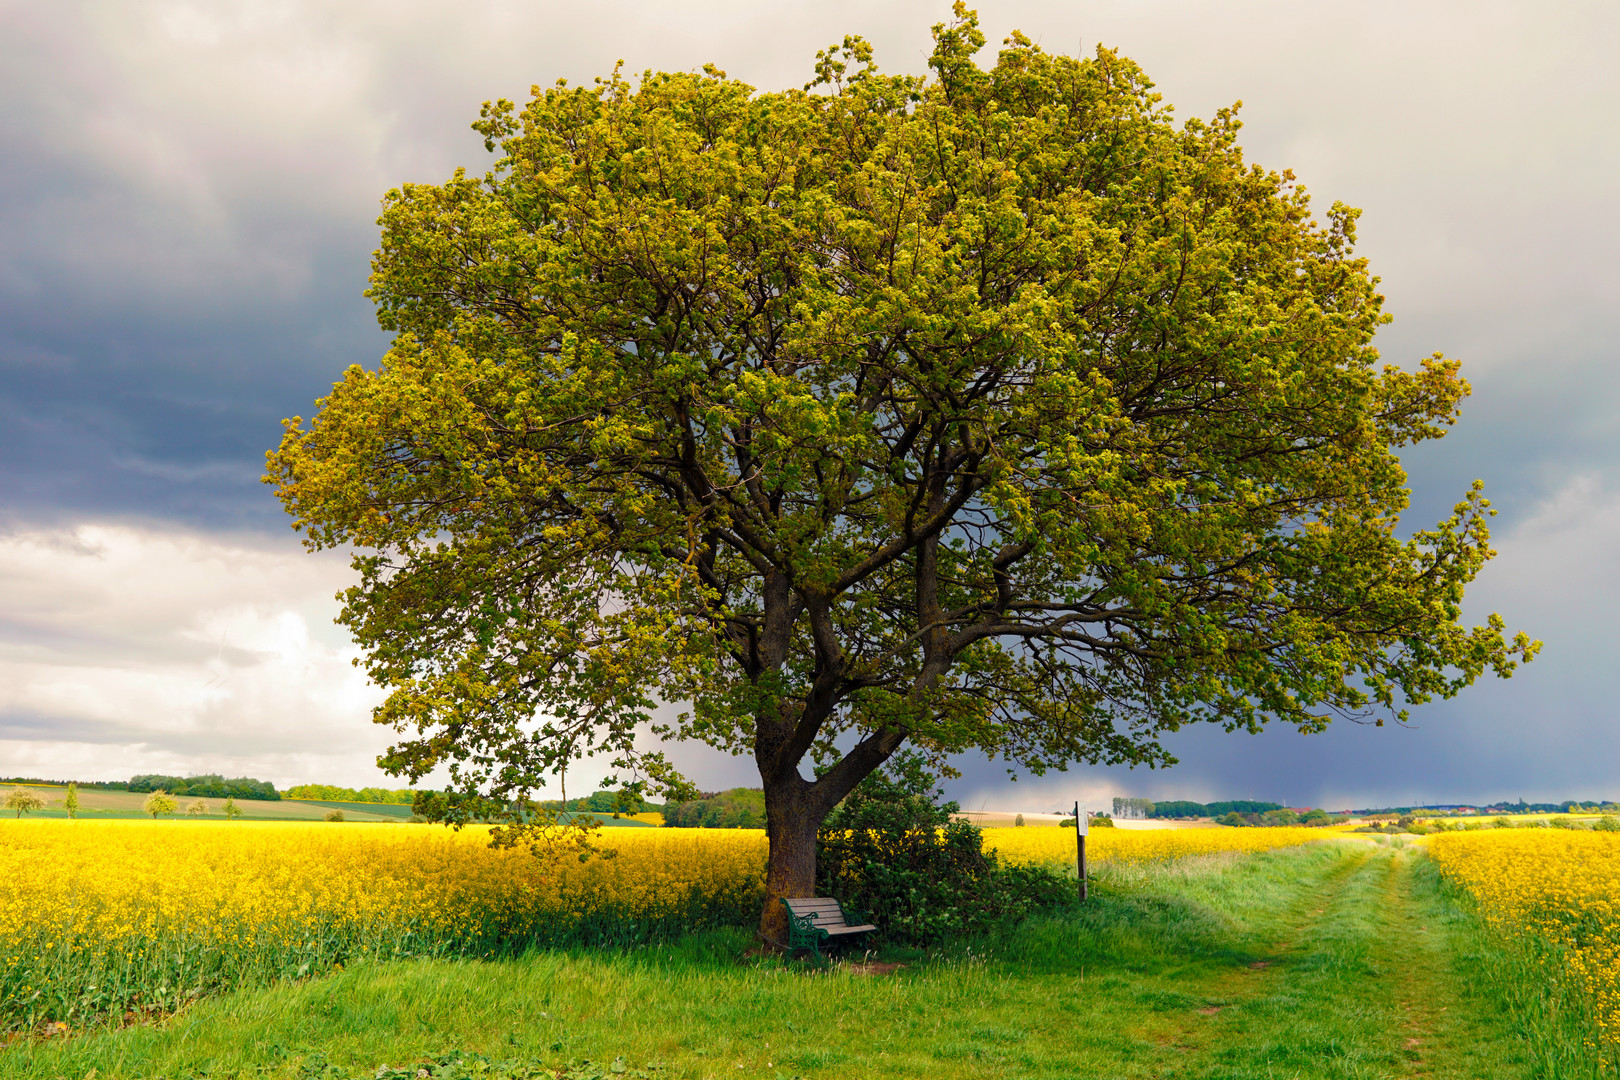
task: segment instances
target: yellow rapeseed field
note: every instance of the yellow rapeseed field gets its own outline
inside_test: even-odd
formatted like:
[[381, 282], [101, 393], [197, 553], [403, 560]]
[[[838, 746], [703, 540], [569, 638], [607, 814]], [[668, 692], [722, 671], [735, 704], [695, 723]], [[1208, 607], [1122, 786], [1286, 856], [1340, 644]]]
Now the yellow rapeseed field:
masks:
[[[76, 1026], [133, 1011], [167, 1010], [212, 990], [298, 977], [364, 958], [503, 955], [536, 944], [632, 944], [710, 926], [751, 923], [762, 905], [766, 842], [761, 830], [605, 829], [597, 842], [613, 856], [582, 859], [568, 849], [536, 858], [527, 850], [492, 850], [487, 829], [288, 822], [46, 821], [0, 821], [0, 1031], [55, 1022]], [[1087, 848], [1093, 861], [1139, 863], [1219, 851], [1256, 851], [1318, 839], [1320, 829], [1205, 829], [1152, 831], [1098, 830]], [[1072, 865], [1073, 831], [1056, 828], [986, 829], [986, 846], [1013, 861]]]
[[[1255, 828], [1220, 828], [1137, 830], [1110, 828], [1090, 830], [1087, 842], [1088, 863], [1145, 863], [1220, 852], [1257, 852], [1324, 839], [1325, 829], [1304, 827]], [[984, 844], [1012, 862], [1073, 865], [1076, 855], [1076, 840], [1073, 828], [1052, 827], [984, 829]]]
[[615, 857], [581, 860], [569, 851], [536, 859], [528, 850], [491, 850], [485, 829], [310, 823], [264, 823], [0, 821], [0, 1029], [118, 1015], [127, 1010], [170, 1008], [210, 989], [301, 975], [365, 956], [492, 955], [538, 943], [633, 943], [659, 935], [756, 918], [762, 899], [766, 840], [761, 830], [606, 829], [598, 842]]
[[1590, 996], [1599, 1030], [1599, 1041], [1609, 1050], [1620, 1044], [1620, 834], [1562, 830], [1493, 830], [1488, 832], [1450, 833], [1429, 838], [1429, 851], [1444, 873], [1476, 897], [1482, 917], [1494, 930], [1511, 938], [1530, 931], [1555, 946], [1568, 973]]

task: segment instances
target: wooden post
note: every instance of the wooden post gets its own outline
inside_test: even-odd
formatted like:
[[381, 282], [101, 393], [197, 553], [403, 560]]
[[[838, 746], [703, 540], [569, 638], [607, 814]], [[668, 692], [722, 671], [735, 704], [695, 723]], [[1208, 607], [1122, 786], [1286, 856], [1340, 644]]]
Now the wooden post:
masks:
[[1087, 900], [1086, 836], [1088, 831], [1084, 817], [1078, 802], [1075, 802], [1075, 811], [1077, 842], [1078, 898], [1081, 902]]

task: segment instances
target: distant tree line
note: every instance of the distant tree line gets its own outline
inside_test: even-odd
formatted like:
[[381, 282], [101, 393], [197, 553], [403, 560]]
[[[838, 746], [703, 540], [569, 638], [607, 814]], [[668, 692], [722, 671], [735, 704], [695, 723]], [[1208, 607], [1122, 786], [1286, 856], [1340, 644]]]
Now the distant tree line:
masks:
[[118, 781], [91, 782], [87, 781], [69, 781], [46, 779], [31, 777], [0, 777], [0, 784], [23, 784], [61, 787], [75, 784], [79, 789], [125, 791], [129, 790], [128, 782]]
[[1234, 811], [1223, 814], [1216, 819], [1219, 824], [1230, 826], [1259, 827], [1319, 826], [1346, 822], [1348, 818], [1342, 816], [1332, 817], [1319, 808], [1312, 808], [1302, 815], [1286, 808], [1277, 807], [1257, 813]]
[[311, 801], [344, 802], [403, 805], [411, 805], [416, 793], [414, 789], [402, 789], [392, 790], [375, 787], [367, 787], [358, 789], [322, 784], [303, 784], [288, 788], [283, 793], [283, 798]]
[[1113, 797], [1113, 818], [1148, 818], [1154, 815], [1155, 805], [1152, 801], [1144, 798], [1126, 797]]
[[279, 801], [282, 797], [270, 782], [243, 777], [227, 779], [218, 774], [202, 774], [183, 778], [158, 774], [143, 774], [131, 778], [126, 789], [132, 792], [152, 792], [161, 790], [175, 796], [227, 798]]
[[1248, 800], [1231, 800], [1208, 803], [1180, 800], [1148, 803], [1147, 817], [1163, 819], [1188, 819], [1206, 817], [1220, 817], [1229, 813], [1250, 814], [1263, 814], [1270, 811], [1284, 809], [1280, 803]]
[[763, 828], [765, 824], [765, 805], [763, 789], [736, 788], [717, 793], [700, 793], [700, 799], [668, 806], [663, 810], [665, 828]]
[[1521, 799], [1516, 802], [1501, 802], [1476, 806], [1466, 806], [1451, 804], [1371, 808], [1352, 811], [1357, 816], [1386, 816], [1397, 817], [1421, 814], [1425, 816], [1446, 815], [1470, 815], [1478, 813], [1499, 814], [1547, 814], [1593, 812], [1613, 812], [1620, 809], [1620, 804], [1613, 800], [1570, 800], [1530, 803]]
[[537, 803], [544, 810], [577, 813], [622, 814], [657, 813], [665, 809], [662, 805], [649, 802], [630, 792], [598, 790], [589, 796], [567, 800], [550, 800]]

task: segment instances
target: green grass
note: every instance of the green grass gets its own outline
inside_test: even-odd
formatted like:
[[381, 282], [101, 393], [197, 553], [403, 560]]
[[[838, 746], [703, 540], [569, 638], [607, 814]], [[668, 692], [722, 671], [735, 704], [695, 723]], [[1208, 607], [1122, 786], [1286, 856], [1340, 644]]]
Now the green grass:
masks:
[[1514, 970], [1413, 849], [1351, 841], [1248, 857], [1208, 857], [1167, 869], [1104, 875], [1087, 904], [930, 955], [895, 953], [884, 958], [906, 966], [881, 976], [749, 959], [746, 930], [694, 934], [674, 944], [616, 953], [540, 952], [498, 963], [439, 961], [364, 964], [324, 978], [205, 1000], [164, 1023], [15, 1046], [0, 1052], [0, 1075], [19, 1078], [118, 1077], [365, 1075], [462, 1051], [521, 1062], [624, 1061], [666, 1077], [1191, 1078], [1198, 1080], [1299, 1077], [1587, 1078], [1592, 1063], [1544, 1052], [1550, 1036], [1530, 1017], [1509, 1015], [1497, 980], [1530, 978], [1531, 969]]

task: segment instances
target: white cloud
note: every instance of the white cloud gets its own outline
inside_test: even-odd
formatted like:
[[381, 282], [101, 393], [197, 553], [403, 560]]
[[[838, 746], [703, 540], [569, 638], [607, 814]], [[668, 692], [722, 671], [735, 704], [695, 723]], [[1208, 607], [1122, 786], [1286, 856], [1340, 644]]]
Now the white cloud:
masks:
[[253, 775], [285, 783], [306, 779], [352, 783], [377, 782], [374, 760], [390, 734], [368, 720], [380, 693], [351, 662], [358, 650], [332, 622], [338, 606], [333, 595], [353, 577], [342, 557], [307, 555], [289, 543], [279, 547], [187, 533], [84, 524], [70, 531], [13, 533], [0, 539], [0, 592], [8, 598], [0, 628], [0, 771], [15, 774], [42, 772], [117, 778], [144, 771], [211, 771]]

